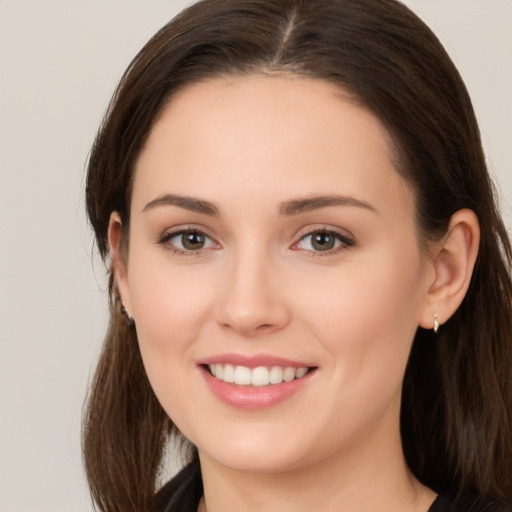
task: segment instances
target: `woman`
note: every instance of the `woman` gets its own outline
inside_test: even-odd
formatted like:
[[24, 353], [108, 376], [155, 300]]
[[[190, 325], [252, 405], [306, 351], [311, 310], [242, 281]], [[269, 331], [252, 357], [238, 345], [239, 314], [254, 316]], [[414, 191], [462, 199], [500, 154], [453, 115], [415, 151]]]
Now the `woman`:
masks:
[[[510, 244], [494, 200], [472, 106], [460, 76], [434, 35], [415, 15], [395, 0], [208, 0], [194, 4], [156, 34], [130, 65], [118, 88], [92, 150], [87, 183], [87, 209], [102, 257], [110, 256], [111, 321], [90, 394], [84, 425], [84, 456], [92, 495], [102, 511], [340, 510], [373, 511], [509, 510], [512, 505]], [[157, 493], [157, 483], [169, 441], [174, 435], [184, 443], [186, 467]]]

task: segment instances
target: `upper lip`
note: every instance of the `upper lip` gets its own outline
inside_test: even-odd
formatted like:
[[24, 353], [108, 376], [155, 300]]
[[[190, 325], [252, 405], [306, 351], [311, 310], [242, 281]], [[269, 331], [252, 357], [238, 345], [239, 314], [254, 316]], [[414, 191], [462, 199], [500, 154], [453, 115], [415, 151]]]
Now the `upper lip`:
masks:
[[197, 365], [229, 364], [236, 366], [242, 366], [250, 368], [254, 368], [264, 366], [278, 366], [299, 368], [304, 367], [311, 367], [316, 366], [306, 362], [302, 362], [284, 358], [268, 354], [263, 354], [247, 355], [231, 353], [226, 353], [204, 358], [197, 361]]

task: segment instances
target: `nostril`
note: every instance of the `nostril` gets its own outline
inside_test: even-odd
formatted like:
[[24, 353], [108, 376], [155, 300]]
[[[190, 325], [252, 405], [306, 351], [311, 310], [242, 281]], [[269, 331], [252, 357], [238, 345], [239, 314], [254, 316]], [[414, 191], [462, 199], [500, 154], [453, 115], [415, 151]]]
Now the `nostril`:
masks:
[[278, 324], [268, 323], [262, 323], [260, 324], [257, 322], [246, 321], [246, 319], [239, 320], [231, 322], [223, 322], [222, 324], [223, 328], [241, 333], [242, 335], [251, 337], [260, 334], [265, 334], [270, 333], [275, 330], [280, 328]]

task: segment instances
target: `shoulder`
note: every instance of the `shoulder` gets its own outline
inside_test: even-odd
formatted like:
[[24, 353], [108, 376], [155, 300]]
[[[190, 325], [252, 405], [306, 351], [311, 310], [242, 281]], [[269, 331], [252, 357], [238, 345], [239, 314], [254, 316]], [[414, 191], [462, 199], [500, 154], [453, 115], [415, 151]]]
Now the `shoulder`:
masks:
[[503, 505], [490, 498], [476, 497], [468, 493], [459, 495], [455, 493], [448, 492], [439, 495], [430, 508], [428, 512], [512, 512], [512, 508]]

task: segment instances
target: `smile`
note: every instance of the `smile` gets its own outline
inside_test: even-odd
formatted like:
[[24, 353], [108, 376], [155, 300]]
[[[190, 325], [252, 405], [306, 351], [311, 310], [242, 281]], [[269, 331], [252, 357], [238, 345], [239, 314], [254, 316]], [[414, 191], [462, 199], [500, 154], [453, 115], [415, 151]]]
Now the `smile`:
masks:
[[259, 366], [255, 368], [250, 368], [245, 366], [219, 363], [207, 365], [210, 374], [217, 379], [227, 383], [231, 383], [240, 386], [245, 386], [260, 387], [276, 385], [302, 378], [309, 372], [310, 368], [306, 367], [301, 367], [297, 368], [288, 366]]
[[310, 366], [292, 361], [270, 356], [243, 357], [238, 355], [225, 355], [210, 358], [199, 362], [198, 366], [207, 386], [216, 398], [228, 406], [238, 409], [253, 410], [264, 409], [274, 406], [298, 393], [316, 379], [319, 368], [315, 366]]

